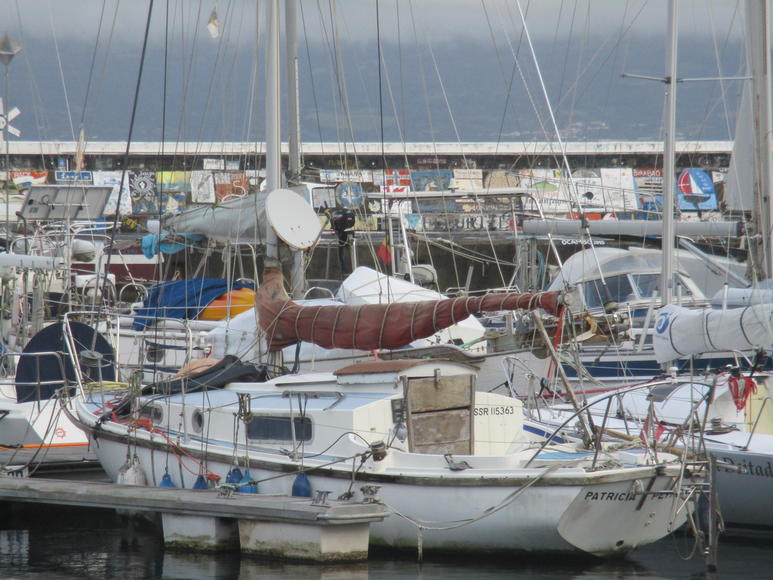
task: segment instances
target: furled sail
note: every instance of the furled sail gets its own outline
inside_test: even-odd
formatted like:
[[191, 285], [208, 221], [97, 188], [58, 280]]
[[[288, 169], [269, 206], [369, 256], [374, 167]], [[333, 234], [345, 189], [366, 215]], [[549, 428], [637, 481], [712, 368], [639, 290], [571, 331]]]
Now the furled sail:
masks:
[[472, 314], [505, 310], [541, 308], [553, 314], [557, 314], [560, 292], [524, 293], [493, 293], [483, 296], [445, 299], [435, 301], [356, 305], [302, 306], [291, 301], [284, 288], [282, 274], [278, 268], [266, 267], [264, 274], [264, 281], [256, 295], [261, 328], [266, 332], [269, 351], [274, 351], [299, 341], [311, 342], [326, 348], [338, 348], [367, 350], [400, 348], [418, 339], [427, 337], [466, 318]]
[[716, 309], [695, 310], [668, 304], [660, 309], [655, 324], [655, 332], [653, 339], [656, 360], [661, 363], [696, 354], [708, 352], [740, 350], [747, 350], [757, 347], [766, 347], [773, 342], [773, 304], [758, 303], [744, 308], [722, 310]]

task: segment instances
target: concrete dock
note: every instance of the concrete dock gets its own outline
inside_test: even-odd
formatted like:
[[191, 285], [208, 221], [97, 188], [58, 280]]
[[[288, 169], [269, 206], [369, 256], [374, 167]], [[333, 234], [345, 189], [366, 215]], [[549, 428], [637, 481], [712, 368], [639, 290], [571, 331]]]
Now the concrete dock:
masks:
[[370, 523], [380, 521], [389, 514], [386, 507], [377, 503], [356, 503], [325, 499], [296, 498], [288, 496], [239, 493], [221, 493], [216, 490], [197, 490], [130, 486], [99, 482], [73, 481], [19, 477], [0, 477], [0, 501], [29, 502], [111, 509], [138, 512], [161, 513], [166, 546], [171, 548], [216, 551], [241, 549], [244, 553], [288, 559], [321, 561], [358, 560], [367, 558]]

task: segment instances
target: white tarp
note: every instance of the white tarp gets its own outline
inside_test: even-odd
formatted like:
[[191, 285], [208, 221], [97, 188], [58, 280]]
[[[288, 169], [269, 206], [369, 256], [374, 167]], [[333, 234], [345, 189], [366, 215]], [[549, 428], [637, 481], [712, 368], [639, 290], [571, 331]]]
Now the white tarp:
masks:
[[696, 354], [715, 351], [747, 350], [758, 347], [766, 347], [773, 342], [773, 304], [756, 304], [745, 308], [729, 309], [690, 309], [669, 304], [659, 310], [655, 323], [653, 342], [657, 362], [661, 363]]

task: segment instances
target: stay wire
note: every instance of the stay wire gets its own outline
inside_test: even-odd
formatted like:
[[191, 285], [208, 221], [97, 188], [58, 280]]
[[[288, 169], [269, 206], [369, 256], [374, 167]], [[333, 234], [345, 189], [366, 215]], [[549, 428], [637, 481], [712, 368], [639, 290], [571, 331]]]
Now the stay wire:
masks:
[[[154, 0], [149, 0], [148, 9], [137, 78], [127, 140], [123, 158], [123, 163], [116, 207], [116, 213], [113, 219], [112, 229], [110, 235], [110, 245], [114, 245], [115, 237], [119, 222], [121, 202], [124, 192], [124, 187], [129, 160], [129, 156], [135, 124], [142, 78], [147, 50]], [[104, 272], [109, 272], [112, 257], [112, 253], [108, 253], [106, 263], [104, 268]], [[104, 301], [100, 301], [97, 310], [97, 320], [101, 315], [104, 305]], [[96, 341], [97, 332], [91, 340]]]

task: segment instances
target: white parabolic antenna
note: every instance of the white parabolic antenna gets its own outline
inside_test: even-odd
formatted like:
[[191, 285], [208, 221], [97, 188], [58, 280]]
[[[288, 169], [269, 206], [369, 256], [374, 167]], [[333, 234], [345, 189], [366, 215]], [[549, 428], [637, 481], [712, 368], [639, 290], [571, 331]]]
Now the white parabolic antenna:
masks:
[[305, 199], [293, 191], [286, 189], [278, 189], [271, 192], [266, 198], [265, 207], [268, 222], [280, 239], [293, 249], [300, 250], [305, 250], [314, 244], [322, 231], [322, 226], [317, 215]]

